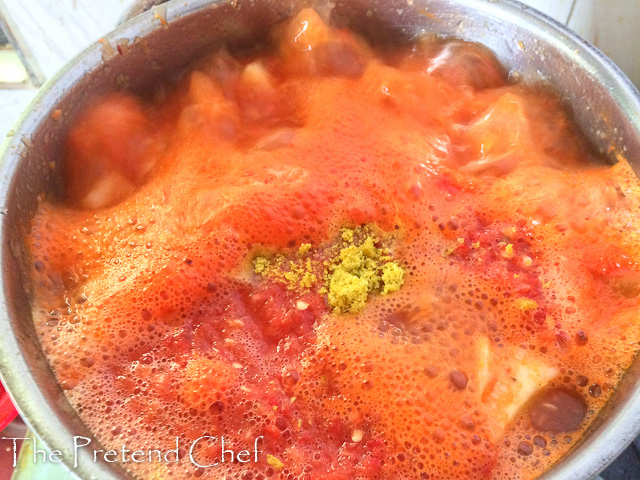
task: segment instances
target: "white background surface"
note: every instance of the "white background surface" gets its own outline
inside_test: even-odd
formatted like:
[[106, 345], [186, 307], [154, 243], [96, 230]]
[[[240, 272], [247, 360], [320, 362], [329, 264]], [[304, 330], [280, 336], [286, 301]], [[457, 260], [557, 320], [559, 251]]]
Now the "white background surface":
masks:
[[[87, 46], [114, 28], [125, 11], [131, 4], [133, 0], [0, 0], [0, 12], [14, 27], [19, 29], [44, 78], [50, 78], [65, 64]], [[567, 25], [600, 48], [616, 62], [636, 85], [640, 87], [640, 0], [523, 0], [523, 2], [546, 13], [560, 22]], [[5, 136], [21, 112], [35, 95], [36, 90], [0, 90], [0, 138]]]

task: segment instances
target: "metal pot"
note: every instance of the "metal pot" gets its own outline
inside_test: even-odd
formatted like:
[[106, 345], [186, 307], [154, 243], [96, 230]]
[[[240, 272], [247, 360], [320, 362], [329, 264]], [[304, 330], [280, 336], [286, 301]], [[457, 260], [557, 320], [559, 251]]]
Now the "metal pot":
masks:
[[[175, 0], [145, 12], [126, 23], [80, 55], [44, 87], [4, 144], [0, 176], [2, 290], [0, 302], [3, 317], [0, 323], [0, 374], [24, 419], [47, 447], [61, 451], [68, 467], [83, 479], [103, 479], [130, 478], [119, 466], [99, 461], [94, 463], [89, 451], [82, 450], [77, 467], [73, 466], [73, 435], [93, 437], [69, 404], [53, 374], [42, 351], [33, 326], [29, 300], [30, 290], [23, 240], [41, 192], [55, 198], [60, 192], [59, 162], [63, 140], [73, 118], [86, 102], [108, 91], [124, 88], [139, 93], [158, 79], [178, 71], [198, 55], [223, 43], [242, 44], [258, 41], [273, 24], [313, 2], [302, 0]], [[375, 43], [406, 41], [424, 31], [485, 43], [514, 74], [547, 82], [564, 97], [579, 126], [591, 137], [595, 147], [613, 157], [619, 152], [629, 158], [637, 173], [640, 169], [640, 96], [623, 74], [600, 52], [551, 19], [513, 0], [335, 0], [331, 16], [333, 23], [354, 29]], [[617, 392], [582, 440], [542, 478], [549, 480], [572, 480], [592, 478], [617, 456], [640, 431], [640, 358], [627, 373]]]

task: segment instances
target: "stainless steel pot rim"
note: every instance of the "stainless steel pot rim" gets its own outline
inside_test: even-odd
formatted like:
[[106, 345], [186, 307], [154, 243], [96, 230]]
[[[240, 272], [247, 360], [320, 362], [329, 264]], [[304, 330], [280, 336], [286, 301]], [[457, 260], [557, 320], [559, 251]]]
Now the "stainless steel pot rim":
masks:
[[[624, 113], [632, 122], [640, 136], [640, 94], [614, 63], [596, 48], [551, 18], [515, 0], [450, 0], [449, 3], [461, 3], [487, 16], [500, 18], [534, 31], [574, 60], [598, 81], [607, 87]], [[0, 300], [0, 310], [4, 318], [0, 325], [0, 376], [26, 422], [48, 448], [61, 450], [67, 463], [71, 447], [68, 440], [75, 434], [61, 425], [47, 399], [39, 388], [22, 357], [22, 349], [8, 321], [9, 301], [4, 290]], [[34, 100], [21, 116], [11, 135], [4, 139], [1, 147], [0, 184], [0, 213], [4, 214], [12, 207], [7, 202], [13, 179], [23, 153], [28, 147], [31, 135], [56, 107], [74, 85], [78, 84], [85, 74], [102, 64], [103, 44], [95, 42], [43, 86]], [[569, 455], [540, 478], [544, 480], [564, 480], [592, 478], [618, 456], [621, 452], [640, 432], [640, 387], [614, 412], [610, 412], [607, 424], [595, 438], [589, 438], [576, 448], [580, 455]], [[225, 2], [221, 0], [173, 0], [127, 21], [102, 40], [114, 46], [118, 40], [142, 38], [163, 27], [155, 13], [160, 13], [169, 24], [175, 20]], [[122, 479], [124, 474], [103, 465], [87, 463], [72, 471], [81, 478]], [[8, 239], [6, 220], [0, 223], [0, 238], [3, 245]], [[428, 4], [429, 0], [409, 0], [407, 4]]]

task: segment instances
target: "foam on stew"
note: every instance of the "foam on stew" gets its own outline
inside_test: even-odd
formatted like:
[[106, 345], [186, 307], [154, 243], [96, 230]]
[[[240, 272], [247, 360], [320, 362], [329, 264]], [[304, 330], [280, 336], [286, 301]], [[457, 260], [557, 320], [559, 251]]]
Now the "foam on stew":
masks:
[[[180, 438], [180, 463], [127, 462], [124, 466], [138, 478], [461, 479], [532, 479], [545, 471], [577, 442], [609, 398], [636, 353], [640, 342], [639, 183], [624, 157], [611, 167], [593, 155], [557, 96], [541, 86], [511, 82], [490, 51], [481, 46], [452, 39], [424, 38], [412, 44], [377, 51], [351, 32], [328, 27], [311, 9], [275, 29], [270, 40], [250, 53], [213, 52], [197, 61], [177, 83], [160, 85], [145, 100], [120, 91], [98, 99], [77, 118], [67, 140], [63, 161], [65, 200], [42, 199], [26, 240], [32, 255], [34, 321], [44, 351], [71, 404], [106, 449], [170, 450]], [[396, 292], [367, 286], [366, 305], [356, 313], [334, 311], [326, 301], [332, 263], [346, 247], [344, 229], [371, 232], [381, 262], [393, 262], [403, 280]], [[197, 469], [186, 457], [189, 444], [204, 435], [221, 437], [245, 449], [262, 435], [260, 461]], [[203, 465], [219, 458], [221, 445], [201, 442], [194, 453]], [[277, 281], [294, 268], [309, 268], [316, 280], [307, 284]], [[254, 259], [278, 262], [278, 276], [256, 274]], [[377, 275], [372, 263], [366, 275]]]

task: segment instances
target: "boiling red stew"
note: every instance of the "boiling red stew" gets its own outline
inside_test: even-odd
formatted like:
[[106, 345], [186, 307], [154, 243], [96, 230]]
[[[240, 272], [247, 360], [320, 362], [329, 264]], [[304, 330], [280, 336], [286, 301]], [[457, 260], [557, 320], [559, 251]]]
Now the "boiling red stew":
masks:
[[[27, 241], [32, 257], [34, 320], [43, 348], [68, 399], [105, 448], [168, 452], [179, 444], [179, 461], [126, 461], [124, 466], [139, 478], [294, 479], [532, 479], [548, 469], [575, 444], [609, 398], [638, 349], [640, 340], [639, 183], [624, 157], [610, 166], [594, 155], [557, 96], [542, 86], [514, 82], [486, 47], [453, 39], [424, 38], [394, 48], [374, 48], [350, 31], [331, 28], [313, 11], [306, 9], [274, 31], [269, 41], [248, 53], [217, 51], [199, 59], [177, 82], [161, 84], [143, 99], [123, 91], [99, 98], [74, 120], [61, 161], [65, 185], [64, 199], [42, 198]], [[222, 436], [237, 458], [220, 462]]]

